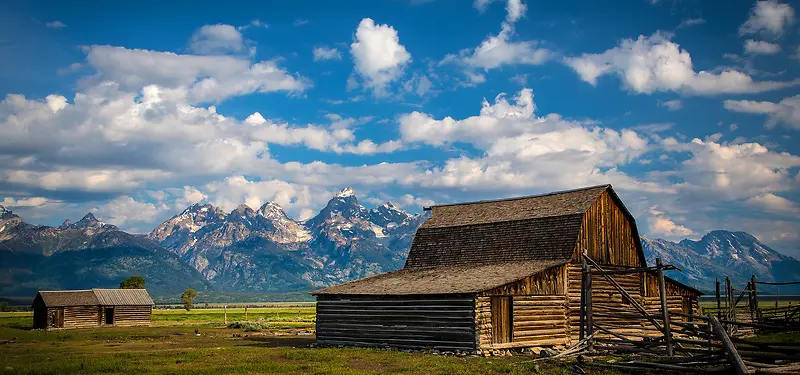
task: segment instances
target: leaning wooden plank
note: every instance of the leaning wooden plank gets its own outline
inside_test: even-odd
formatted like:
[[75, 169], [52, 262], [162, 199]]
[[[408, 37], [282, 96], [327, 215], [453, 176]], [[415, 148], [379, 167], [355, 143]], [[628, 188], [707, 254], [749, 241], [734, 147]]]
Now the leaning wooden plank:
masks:
[[718, 338], [722, 343], [731, 365], [734, 371], [739, 375], [750, 373], [746, 365], [733, 344], [730, 338], [718, 319], [712, 315], [708, 315], [709, 320], [713, 330], [717, 334]]

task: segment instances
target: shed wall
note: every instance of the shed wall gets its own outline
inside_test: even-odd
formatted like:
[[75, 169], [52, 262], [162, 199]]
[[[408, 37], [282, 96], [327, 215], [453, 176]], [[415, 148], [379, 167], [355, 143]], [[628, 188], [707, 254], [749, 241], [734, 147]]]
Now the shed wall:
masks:
[[476, 306], [478, 329], [478, 341], [482, 350], [555, 345], [567, 343], [569, 339], [568, 334], [569, 330], [567, 317], [568, 309], [568, 300], [566, 296], [551, 295], [549, 296], [512, 296], [513, 316], [512, 341], [508, 343], [493, 343], [492, 336], [493, 332], [491, 312], [491, 296], [481, 296], [476, 299]]
[[386, 346], [415, 349], [470, 350], [476, 349], [475, 312], [475, 298], [471, 295], [390, 296], [376, 295], [317, 295], [317, 319], [316, 324], [317, 342], [324, 345], [369, 346]]
[[137, 326], [149, 326], [151, 322], [152, 306], [103, 306], [100, 311], [101, 317], [100, 322], [104, 323], [106, 318], [105, 314], [106, 308], [114, 308], [114, 326], [122, 327]]
[[[100, 308], [97, 306], [71, 306], [67, 307], [63, 307], [64, 315], [64, 323], [63, 328], [67, 329], [74, 328], [86, 328], [99, 326], [100, 322]], [[58, 308], [50, 308], [52, 310]]]

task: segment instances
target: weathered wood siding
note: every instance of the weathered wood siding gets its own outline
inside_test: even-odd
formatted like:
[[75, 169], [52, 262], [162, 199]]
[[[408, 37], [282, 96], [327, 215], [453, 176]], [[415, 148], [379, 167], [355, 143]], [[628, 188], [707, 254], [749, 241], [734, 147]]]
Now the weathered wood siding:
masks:
[[564, 295], [566, 291], [566, 266], [558, 266], [530, 276], [516, 282], [504, 285], [500, 287], [480, 293], [481, 296], [502, 295]]
[[84, 328], [97, 327], [99, 324], [100, 311], [98, 306], [73, 306], [71, 307], [63, 307], [64, 321], [63, 328], [67, 329], [76, 328]]
[[431, 348], [447, 350], [476, 350], [476, 332], [475, 299], [473, 295], [387, 296], [373, 296], [317, 295], [317, 312], [316, 331], [318, 343], [325, 345], [368, 346], [388, 346], [402, 348], [422, 349]]
[[[113, 306], [114, 316], [114, 322], [113, 326], [125, 327], [136, 326], [148, 326], [151, 324], [152, 306]], [[102, 325], [107, 326], [105, 313], [107, 308], [113, 307], [111, 306], [103, 306], [100, 311], [101, 316], [99, 321]]]
[[491, 296], [481, 296], [476, 299], [476, 305], [478, 329], [478, 340], [480, 349], [485, 350], [554, 345], [568, 343], [568, 332], [567, 308], [568, 300], [566, 296], [518, 296], [512, 296], [513, 323], [512, 340], [508, 343], [493, 343], [492, 335], [494, 330], [491, 313]]
[[611, 196], [606, 190], [584, 214], [573, 262], [577, 264], [581, 262], [581, 255], [585, 249], [590, 258], [603, 265], [641, 266], [641, 261], [637, 250], [634, 227]]

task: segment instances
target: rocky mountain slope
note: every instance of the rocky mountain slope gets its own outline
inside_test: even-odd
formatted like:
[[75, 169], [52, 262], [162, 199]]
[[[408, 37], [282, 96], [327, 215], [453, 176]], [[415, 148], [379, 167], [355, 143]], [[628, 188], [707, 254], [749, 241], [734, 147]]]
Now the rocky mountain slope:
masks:
[[[0, 295], [28, 295], [39, 289], [115, 287], [122, 278], [139, 273], [148, 280], [148, 287], [154, 295], [179, 292], [188, 287], [231, 293], [278, 293], [309, 290], [395, 269], [402, 267], [417, 229], [429, 216], [405, 212], [390, 202], [370, 209], [363, 207], [350, 187], [334, 195], [317, 215], [303, 222], [291, 219], [276, 202], [268, 202], [256, 209], [242, 205], [228, 213], [210, 204], [195, 204], [162, 223], [147, 235], [130, 235], [109, 224], [102, 223], [89, 213], [77, 223], [66, 222], [58, 227], [29, 225], [16, 215], [0, 207]], [[684, 272], [671, 272], [672, 277], [705, 291], [713, 290], [715, 278], [731, 275], [736, 280], [745, 280], [753, 273], [762, 281], [800, 281], [800, 261], [776, 252], [745, 232], [712, 231], [698, 241], [684, 240], [678, 243], [659, 239], [642, 238], [644, 250], [649, 264], [654, 264], [656, 256], [681, 268]], [[784, 287], [781, 293], [800, 293]]]
[[416, 229], [425, 220], [423, 215], [412, 215], [388, 203], [370, 210], [359, 204], [352, 188], [347, 188], [333, 196], [319, 214], [304, 222], [298, 222], [289, 218], [276, 202], [268, 202], [256, 210], [243, 204], [228, 214], [211, 205], [194, 205], [156, 227], [147, 237], [173, 252], [200, 272], [207, 280], [223, 290], [255, 292], [277, 292], [297, 290], [306, 290], [401, 268]]
[[[731, 277], [734, 281], [747, 281], [754, 273], [759, 281], [778, 282], [800, 280], [800, 260], [781, 254], [762, 243], [752, 235], [744, 232], [733, 232], [721, 230], [716, 230], [704, 235], [699, 241], [683, 240], [677, 243], [660, 239], [641, 238], [648, 264], [654, 264], [655, 258], [660, 257], [668, 264], [673, 264], [681, 268], [684, 272], [671, 272], [670, 276], [704, 291], [713, 291], [716, 277], [723, 280], [726, 275]], [[800, 293], [800, 288], [784, 287], [780, 290], [784, 293]]]
[[122, 279], [138, 273], [147, 279], [147, 288], [155, 294], [178, 293], [187, 287], [207, 291], [211, 286], [195, 269], [181, 261], [178, 257], [152, 241], [120, 231], [116, 226], [100, 222], [90, 213], [74, 224], [67, 221], [59, 227], [37, 226], [26, 223], [18, 216], [0, 205], [0, 295], [34, 295], [37, 290], [58, 289], [82, 289], [94, 287], [116, 287]]

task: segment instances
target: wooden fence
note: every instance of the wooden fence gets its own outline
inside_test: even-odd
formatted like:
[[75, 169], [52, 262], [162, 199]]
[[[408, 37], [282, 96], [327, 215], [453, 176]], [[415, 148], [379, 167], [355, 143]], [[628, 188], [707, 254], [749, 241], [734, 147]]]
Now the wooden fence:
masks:
[[[563, 353], [573, 355], [584, 353], [610, 352], [635, 354], [640, 360], [633, 360], [620, 363], [598, 363], [594, 365], [631, 370], [665, 370], [683, 373], [701, 373], [732, 372], [743, 374], [759, 372], [774, 373], [800, 373], [800, 367], [790, 363], [800, 361], [800, 344], [794, 343], [762, 342], [741, 337], [741, 333], [778, 326], [764, 324], [765, 315], [756, 312], [757, 296], [755, 287], [737, 295], [729, 280], [726, 284], [726, 311], [720, 308], [705, 315], [683, 313], [680, 308], [672, 306], [666, 292], [664, 270], [678, 269], [657, 259], [656, 266], [621, 270], [606, 270], [584, 255], [580, 312], [580, 340], [576, 346]], [[615, 278], [637, 273], [656, 273], [659, 292], [658, 303], [647, 303], [646, 298], [630, 293]], [[592, 292], [595, 276], [601, 276], [623, 298], [624, 304], [611, 305], [593, 300]], [[785, 315], [792, 315], [796, 312], [790, 309]], [[746, 305], [741, 302], [747, 296]]]

